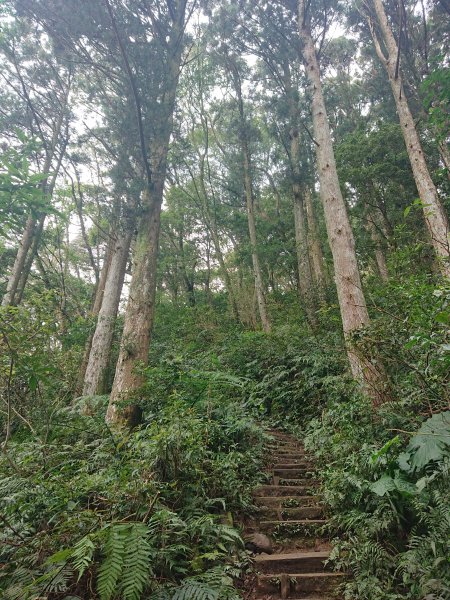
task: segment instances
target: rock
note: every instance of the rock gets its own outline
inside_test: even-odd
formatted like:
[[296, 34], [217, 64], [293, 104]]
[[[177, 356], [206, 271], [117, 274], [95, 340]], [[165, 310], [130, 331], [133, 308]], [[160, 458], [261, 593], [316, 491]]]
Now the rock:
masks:
[[273, 554], [272, 545], [271, 541], [269, 537], [261, 533], [255, 533], [245, 538], [245, 548], [255, 553], [262, 553]]

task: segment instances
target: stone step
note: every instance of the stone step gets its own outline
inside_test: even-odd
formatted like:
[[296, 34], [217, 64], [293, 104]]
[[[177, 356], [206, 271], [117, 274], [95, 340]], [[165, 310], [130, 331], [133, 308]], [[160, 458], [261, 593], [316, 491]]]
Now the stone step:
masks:
[[302, 459], [303, 460], [312, 462], [311, 455], [305, 453], [304, 451], [297, 448], [283, 448], [281, 449], [270, 450], [270, 455], [273, 461], [274, 460], [280, 461], [283, 460], [287, 461], [290, 460], [285, 457], [294, 456], [298, 459]]
[[272, 455], [275, 460], [275, 462], [306, 462], [311, 463], [311, 458], [303, 453], [290, 450], [285, 452], [278, 452]]
[[293, 460], [291, 463], [283, 459], [279, 461], [275, 462], [272, 466], [273, 469], [283, 469], [287, 470], [294, 469], [298, 469], [313, 470], [314, 466], [312, 462], [306, 460], [300, 459]]
[[273, 430], [267, 432], [269, 436], [276, 439], [287, 440], [294, 440], [297, 438], [295, 438], [291, 435], [285, 432], [273, 431]]
[[277, 520], [268, 520], [260, 521], [259, 525], [261, 532], [273, 534], [277, 537], [282, 536], [292, 538], [318, 536], [320, 529], [327, 524], [327, 519], [303, 519], [281, 520], [275, 519]]
[[[325, 597], [322, 593], [313, 595], [308, 593], [307, 595], [300, 595], [302, 596], [296, 595], [295, 598], [290, 595], [288, 600], [345, 600], [341, 597], [333, 596], [326, 595]], [[267, 594], [263, 596], [259, 596], [254, 600], [268, 600]], [[269, 597], [273, 600], [274, 596]]]
[[301, 486], [305, 486], [318, 487], [319, 481], [311, 478], [292, 478], [286, 479], [288, 478], [274, 477], [274, 485], [277, 485], [281, 487], [290, 486], [288, 487]]
[[292, 572], [297, 573], [311, 573], [322, 572], [327, 569], [324, 563], [329, 557], [329, 552], [319, 552], [312, 551], [308, 552], [295, 552], [283, 554], [275, 554], [271, 555], [263, 554], [255, 557], [255, 566], [258, 571], [265, 574], [269, 573], [273, 574], [288, 573]]
[[286, 479], [289, 478], [296, 478], [309, 477], [313, 475], [313, 472], [311, 468], [306, 466], [295, 466], [287, 468], [276, 465], [272, 468], [272, 472], [274, 476]]
[[260, 486], [253, 491], [254, 497], [267, 496], [306, 496], [314, 494], [315, 488], [308, 481], [308, 485], [304, 486], [292, 486], [264, 485]]
[[262, 507], [260, 510], [260, 514], [264, 516], [264, 520], [278, 520], [282, 521], [297, 520], [321, 519], [324, 515], [323, 507], [319, 505], [314, 505], [310, 506], [306, 506], [291, 508], [285, 508], [281, 506], [269, 507]]
[[279, 594], [281, 598], [296, 597], [301, 599], [303, 594], [330, 592], [338, 585], [342, 582], [343, 573], [333, 573], [323, 572], [317, 573], [314, 572], [310, 573], [292, 573], [275, 575], [269, 574], [259, 575], [257, 579], [257, 591], [260, 593]]
[[299, 443], [290, 441], [291, 442], [285, 441], [278, 442], [272, 443], [268, 445], [268, 448], [273, 451], [284, 451], [288, 449], [293, 449], [300, 452], [305, 453], [305, 450], [303, 445]]
[[310, 506], [316, 504], [318, 501], [318, 497], [313, 495], [303, 496], [284, 496], [279, 495], [275, 496], [260, 496], [254, 498], [256, 505], [261, 507], [265, 506], [270, 507], [295, 508], [305, 506]]
[[274, 437], [268, 444], [268, 446], [274, 446], [293, 445], [304, 448], [304, 444], [300, 441], [294, 438], [290, 437], [290, 438], [286, 437], [282, 438], [278, 437]]

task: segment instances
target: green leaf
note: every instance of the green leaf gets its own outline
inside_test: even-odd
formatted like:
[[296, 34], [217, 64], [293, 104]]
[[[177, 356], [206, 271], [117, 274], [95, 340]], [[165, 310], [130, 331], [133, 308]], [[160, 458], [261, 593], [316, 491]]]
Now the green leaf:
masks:
[[388, 475], [383, 475], [380, 479], [370, 485], [370, 489], [379, 496], [384, 496], [390, 491], [396, 490], [396, 485], [393, 478]]
[[440, 461], [445, 457], [450, 455], [450, 411], [446, 411], [435, 415], [423, 423], [418, 432], [411, 440], [406, 450], [411, 456], [410, 462], [412, 470], [421, 469], [433, 461]]
[[71, 557], [73, 550], [70, 548], [66, 548], [68, 549], [64, 549], [60, 550], [49, 557], [47, 559], [45, 562], [48, 565], [65, 562], [67, 559]]
[[398, 446], [400, 443], [400, 439], [398, 435], [387, 442], [386, 443], [382, 448], [373, 454], [372, 454], [371, 458], [371, 462], [374, 463], [382, 456], [386, 454], [393, 445]]

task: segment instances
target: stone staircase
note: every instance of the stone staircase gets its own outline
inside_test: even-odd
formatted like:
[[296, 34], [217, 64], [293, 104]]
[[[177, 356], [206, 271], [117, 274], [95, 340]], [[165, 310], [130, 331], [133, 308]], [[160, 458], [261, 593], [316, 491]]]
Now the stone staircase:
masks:
[[257, 517], [247, 525], [247, 532], [265, 534], [272, 540], [273, 554], [262, 553], [255, 556], [256, 585], [251, 595], [254, 600], [290, 599], [301, 600], [330, 600], [336, 597], [336, 588], [343, 580], [343, 574], [330, 571], [324, 563], [329, 556], [330, 546], [323, 532], [323, 528], [326, 522], [317, 492], [318, 482], [314, 478], [314, 468], [311, 460], [305, 453], [303, 446], [292, 436], [282, 432], [269, 430], [273, 441], [269, 447], [272, 457], [272, 465], [268, 474], [269, 478], [267, 485], [262, 485], [254, 491], [254, 500], [259, 509]]

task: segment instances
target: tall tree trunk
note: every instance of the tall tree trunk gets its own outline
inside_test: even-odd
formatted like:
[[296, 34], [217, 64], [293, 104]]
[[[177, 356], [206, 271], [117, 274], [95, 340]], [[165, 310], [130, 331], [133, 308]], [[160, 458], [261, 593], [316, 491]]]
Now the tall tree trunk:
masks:
[[211, 212], [208, 200], [208, 195], [205, 180], [205, 160], [206, 152], [200, 156], [200, 175], [199, 179], [200, 187], [200, 193], [204, 217], [213, 242], [216, 259], [218, 260], [220, 269], [228, 295], [230, 306], [234, 318], [238, 323], [240, 319], [238, 306], [236, 298], [236, 293], [230, 275], [226, 266], [224, 256], [221, 247], [217, 224], [215, 217]]
[[225, 261], [221, 247], [219, 237], [217, 232], [214, 227], [210, 230], [215, 252], [215, 255], [219, 263], [220, 271], [224, 279], [225, 287], [227, 291], [232, 312], [234, 319], [239, 322], [240, 318], [238, 306], [236, 298], [236, 293], [228, 270]]
[[290, 128], [290, 141], [289, 158], [291, 177], [291, 184], [293, 195], [293, 205], [298, 273], [298, 281], [301, 300], [304, 306], [307, 319], [311, 326], [315, 326], [317, 321], [314, 309], [314, 295], [312, 274], [308, 251], [308, 225], [304, 202], [304, 184], [302, 187], [302, 181], [300, 165], [300, 147], [299, 124], [300, 117], [298, 105], [298, 95], [297, 90], [293, 88], [291, 73], [289, 66], [286, 62], [283, 66], [283, 77], [288, 107]]
[[15, 304], [15, 297], [20, 280], [24, 267], [27, 255], [33, 242], [34, 234], [36, 226], [36, 219], [30, 215], [27, 220], [23, 235], [22, 236], [11, 273], [8, 280], [6, 291], [1, 302], [3, 307], [10, 306]]
[[344, 334], [346, 339], [349, 362], [354, 378], [362, 382], [374, 405], [382, 403], [385, 391], [385, 377], [368, 358], [357, 353], [350, 341], [351, 334], [369, 323], [369, 318], [357, 263], [354, 238], [347, 213], [346, 206], [340, 189], [330, 129], [323, 95], [318, 62], [309, 24], [306, 20], [305, 0], [298, 0], [298, 23], [306, 74], [310, 85], [312, 98], [311, 103], [317, 164], [320, 186], [320, 193], [323, 204], [328, 236], [333, 258], [336, 284]]
[[[27, 220], [25, 228], [14, 263], [10, 276], [8, 280], [6, 292], [2, 300], [2, 306], [14, 305], [18, 303], [17, 291], [21, 299], [35, 255], [37, 251], [46, 215], [42, 213], [37, 220], [36, 215], [30, 215]], [[60, 138], [69, 98], [70, 85], [66, 91], [59, 115], [54, 126], [52, 137], [46, 152], [43, 168], [43, 173], [46, 174], [50, 172]], [[56, 166], [49, 186], [47, 176], [40, 185], [43, 195], [51, 198], [67, 145], [68, 139], [63, 144], [61, 151], [58, 157]], [[31, 259], [29, 255], [31, 249]]]
[[325, 302], [325, 293], [327, 282], [324, 266], [324, 258], [318, 230], [316, 217], [311, 193], [309, 187], [306, 187], [304, 196], [309, 229], [308, 234], [308, 245], [313, 274], [317, 290], [317, 294], [320, 301], [323, 305]]
[[313, 307], [313, 300], [312, 277], [308, 249], [308, 235], [305, 209], [303, 199], [303, 195], [298, 184], [293, 184], [294, 204], [294, 219], [298, 273], [298, 283], [300, 295], [303, 302], [307, 319], [312, 327], [317, 326], [317, 319]]
[[164, 181], [164, 177], [160, 177], [158, 182], [154, 181], [152, 193], [147, 189], [144, 193], [143, 203], [146, 209], [140, 220], [134, 252], [132, 277], [126, 310], [124, 326], [112, 390], [105, 420], [112, 424], [123, 424], [134, 425], [139, 418], [140, 411], [135, 403], [120, 411], [117, 404], [124, 400], [138, 400], [132, 396], [143, 386], [145, 379], [140, 369], [147, 365], [151, 335], [154, 319], [156, 284], [156, 272], [160, 227], [160, 216]]
[[244, 184], [247, 212], [247, 216], [250, 242], [255, 289], [258, 310], [263, 330], [267, 333], [271, 331], [271, 324], [268, 315], [264, 293], [263, 280], [258, 250], [254, 208], [254, 197], [251, 173], [251, 165], [250, 154], [247, 135], [247, 126], [245, 117], [240, 76], [236, 65], [233, 62], [232, 66], [233, 78], [238, 101], [239, 119], [240, 123], [239, 128], [239, 133], [243, 164]]
[[[110, 236], [106, 247], [103, 265], [100, 274], [98, 284], [95, 289], [95, 294], [93, 300], [91, 309], [89, 314], [92, 319], [97, 319], [102, 304], [105, 287], [112, 258], [113, 251], [112, 244], [112, 237]], [[86, 341], [82, 359], [80, 367], [78, 371], [77, 382], [75, 389], [75, 397], [81, 395], [83, 390], [86, 372], [89, 360], [93, 338], [95, 331], [94, 329], [89, 335]]]
[[402, 80], [397, 62], [399, 54], [398, 47], [391, 29], [381, 0], [373, 0], [373, 4], [382, 35], [383, 42], [387, 51], [387, 56], [383, 51], [371, 17], [369, 15], [369, 24], [377, 54], [387, 72], [395, 101], [398, 115], [415, 181], [423, 207], [425, 220], [439, 263], [440, 270], [444, 276], [450, 278], [450, 260], [449, 223], [435, 186], [430, 175], [421, 144], [403, 87]]
[[45, 213], [39, 217], [39, 219], [36, 224], [31, 245], [27, 254], [26, 258], [18, 284], [13, 302], [18, 305], [21, 303], [24, 294], [27, 281], [32, 269], [33, 263], [38, 251], [44, 227], [46, 217]]
[[105, 285], [102, 304], [98, 316], [96, 328], [92, 340], [89, 358], [84, 380], [83, 395], [93, 395], [105, 393], [105, 377], [109, 362], [116, 320], [125, 274], [132, 234], [131, 230], [119, 235], [115, 243]]
[[169, 3], [172, 22], [170, 32], [164, 42], [167, 49], [164, 61], [160, 67], [162, 71], [162, 80], [161, 102], [156, 109], [153, 136], [150, 143], [150, 157], [148, 158], [138, 94], [131, 69], [127, 62], [128, 72], [136, 103], [136, 113], [140, 135], [143, 164], [143, 172], [146, 176], [146, 185], [142, 199], [143, 208], [139, 223], [134, 253], [133, 270], [125, 316], [124, 326], [115, 375], [106, 416], [106, 422], [113, 426], [134, 425], [140, 421], [141, 410], [137, 404], [129, 404], [124, 410], [120, 410], [119, 405], [123, 400], [136, 401], [145, 379], [141, 369], [148, 364], [148, 355], [154, 318], [161, 206], [167, 167], [167, 157], [170, 137], [173, 127], [173, 116], [183, 48], [183, 38], [186, 22], [186, 1]]
[[385, 254], [382, 245], [379, 232], [375, 221], [375, 217], [371, 211], [369, 211], [367, 217], [367, 229], [370, 235], [373, 244], [376, 264], [381, 278], [384, 283], [387, 283], [389, 279], [389, 274]]

